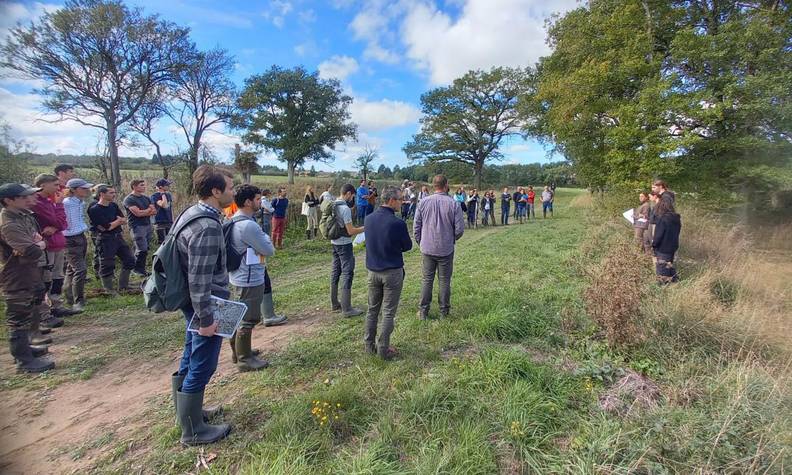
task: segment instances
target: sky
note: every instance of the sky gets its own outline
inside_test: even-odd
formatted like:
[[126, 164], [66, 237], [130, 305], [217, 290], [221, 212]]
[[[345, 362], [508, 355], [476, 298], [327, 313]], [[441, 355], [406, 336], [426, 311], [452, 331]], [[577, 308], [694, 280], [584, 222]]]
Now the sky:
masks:
[[[420, 95], [436, 87], [445, 86], [471, 69], [487, 69], [497, 66], [529, 66], [551, 51], [545, 42], [545, 20], [555, 13], [562, 13], [579, 5], [577, 0], [228, 0], [221, 2], [205, 0], [128, 0], [127, 4], [191, 29], [192, 40], [202, 49], [222, 47], [235, 57], [234, 82], [241, 87], [245, 78], [265, 71], [275, 64], [285, 68], [301, 65], [325, 78], [336, 78], [353, 98], [350, 113], [358, 128], [358, 141], [338, 145], [332, 164], [315, 164], [318, 170], [351, 169], [354, 158], [366, 147], [377, 149], [379, 157], [374, 166], [409, 165], [401, 147], [419, 130]], [[40, 81], [8, 77], [0, 71], [0, 119], [10, 125], [13, 138], [24, 140], [35, 153], [94, 154], [103, 147], [96, 131], [74, 122], [49, 123], [34, 89], [42, 85]], [[0, 42], [17, 23], [25, 24], [60, 6], [62, 2], [19, 2], [0, 0]], [[540, 144], [512, 137], [502, 148], [505, 163], [533, 163], [554, 160]], [[220, 125], [204, 138], [219, 160], [230, 160], [231, 150], [240, 138]], [[186, 148], [174, 125], [164, 122], [156, 132], [166, 153]], [[151, 156], [152, 148], [122, 146], [121, 156]], [[259, 165], [282, 165], [271, 155], [262, 154]]]

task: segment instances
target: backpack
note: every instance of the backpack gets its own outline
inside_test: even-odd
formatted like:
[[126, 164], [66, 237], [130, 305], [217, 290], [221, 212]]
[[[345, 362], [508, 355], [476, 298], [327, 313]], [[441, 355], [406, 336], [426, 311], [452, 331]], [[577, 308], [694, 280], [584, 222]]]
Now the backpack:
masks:
[[335, 201], [329, 199], [322, 202], [320, 209], [322, 213], [322, 217], [319, 224], [319, 229], [320, 233], [324, 239], [331, 240], [337, 239], [341, 237], [348, 236], [345, 225], [339, 223], [337, 208], [341, 204], [336, 204]]
[[181, 231], [188, 225], [198, 219], [210, 218], [220, 223], [217, 217], [208, 213], [202, 213], [180, 222], [181, 215], [177, 218], [176, 225], [168, 234], [165, 240], [153, 255], [152, 274], [143, 283], [143, 295], [146, 308], [155, 313], [179, 310], [187, 304], [190, 299], [187, 279], [181, 267], [181, 261], [176, 240]]
[[245, 216], [237, 216], [227, 221], [222, 224], [226, 250], [226, 267], [228, 272], [232, 272], [238, 270], [245, 255], [237, 251], [232, 241], [232, 231], [234, 224], [240, 221], [250, 219]]

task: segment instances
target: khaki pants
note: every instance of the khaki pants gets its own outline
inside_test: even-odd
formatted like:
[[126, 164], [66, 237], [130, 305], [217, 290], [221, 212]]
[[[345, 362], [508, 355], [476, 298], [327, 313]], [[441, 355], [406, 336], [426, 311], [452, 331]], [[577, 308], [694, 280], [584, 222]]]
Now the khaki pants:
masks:
[[[390, 337], [394, 328], [396, 315], [402, 290], [405, 273], [403, 268], [380, 271], [368, 271], [368, 309], [364, 339], [366, 346], [372, 350], [376, 345], [382, 351], [386, 351], [390, 344]], [[379, 336], [377, 336], [380, 310], [382, 313], [382, 320], [379, 330]]]

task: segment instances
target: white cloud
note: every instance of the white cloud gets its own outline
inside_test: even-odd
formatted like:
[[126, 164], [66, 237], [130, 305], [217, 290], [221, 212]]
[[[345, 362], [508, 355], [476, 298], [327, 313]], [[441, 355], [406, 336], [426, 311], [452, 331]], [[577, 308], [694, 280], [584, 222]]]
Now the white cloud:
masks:
[[467, 0], [458, 18], [452, 18], [432, 3], [421, 2], [412, 4], [401, 25], [401, 38], [406, 48], [406, 55], [429, 73], [430, 81], [435, 84], [447, 84], [472, 69], [488, 69], [495, 66], [522, 66], [533, 65], [539, 57], [550, 53], [545, 41], [544, 21], [554, 12], [564, 12], [576, 6], [576, 0], [559, 0], [552, 2], [536, 0]]
[[403, 126], [417, 123], [421, 113], [414, 105], [404, 102], [385, 99], [376, 101], [372, 101], [362, 98], [355, 98], [350, 107], [352, 119], [359, 126], [360, 130], [365, 132], [378, 131], [390, 128]]
[[391, 30], [391, 23], [403, 10], [403, 5], [399, 2], [389, 4], [382, 0], [374, 0], [366, 3], [363, 9], [354, 18], [349, 26], [355, 38], [367, 42], [363, 57], [394, 65], [399, 59], [399, 54], [382, 44], [395, 42], [395, 36]]
[[282, 28], [285, 22], [286, 18], [293, 9], [293, 6], [291, 2], [286, 0], [271, 0], [267, 9], [262, 14], [262, 16], [273, 23], [277, 28]]
[[353, 57], [336, 55], [329, 59], [320, 63], [318, 67], [319, 75], [322, 79], [327, 79], [334, 78], [343, 81], [349, 76], [358, 71], [359, 67], [358, 63]]
[[52, 12], [60, 8], [60, 6], [53, 4], [38, 2], [27, 4], [15, 2], [0, 2], [0, 40], [5, 39], [11, 29], [19, 24], [25, 25], [39, 18], [48, 12]]

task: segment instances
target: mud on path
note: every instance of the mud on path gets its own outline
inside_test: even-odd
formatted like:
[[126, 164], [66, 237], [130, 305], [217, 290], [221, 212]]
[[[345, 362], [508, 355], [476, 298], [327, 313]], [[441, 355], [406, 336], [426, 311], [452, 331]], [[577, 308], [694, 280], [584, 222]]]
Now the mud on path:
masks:
[[[12, 390], [4, 393], [0, 418], [0, 472], [7, 474], [29, 474], [78, 473], [90, 460], [72, 460], [66, 449], [101, 434], [106, 428], [127, 420], [134, 420], [154, 398], [165, 398], [170, 405], [170, 375], [177, 368], [181, 351], [144, 362], [121, 359], [109, 364], [88, 380], [64, 383], [52, 389], [32, 393], [26, 390]], [[324, 321], [333, 317], [317, 312], [311, 315], [291, 316], [287, 325], [265, 328], [259, 325], [254, 332], [254, 346], [266, 354], [275, 352], [285, 347], [294, 338], [311, 334]], [[236, 374], [236, 369], [232, 366], [229, 345], [223, 344], [219, 366], [215, 377]], [[55, 353], [66, 343], [51, 345]], [[214, 403], [208, 394], [208, 405]]]

